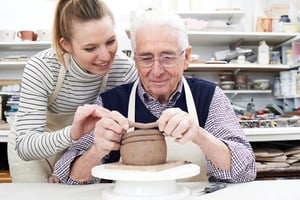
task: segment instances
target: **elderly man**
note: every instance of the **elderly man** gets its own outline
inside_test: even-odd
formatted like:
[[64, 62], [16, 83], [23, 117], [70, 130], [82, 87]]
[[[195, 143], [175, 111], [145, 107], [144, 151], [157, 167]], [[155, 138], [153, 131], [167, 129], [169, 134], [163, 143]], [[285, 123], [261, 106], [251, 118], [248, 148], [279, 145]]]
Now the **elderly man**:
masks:
[[[255, 158], [252, 149], [241, 128], [229, 101], [220, 88], [213, 83], [205, 80], [193, 78], [185, 78], [182, 73], [188, 68], [191, 51], [188, 41], [187, 31], [184, 22], [178, 15], [159, 11], [147, 11], [135, 21], [132, 27], [132, 45], [134, 52], [134, 57], [139, 75], [139, 79], [135, 83], [123, 85], [101, 95], [96, 102], [109, 110], [114, 110], [100, 119], [95, 125], [94, 131], [75, 143], [58, 162], [55, 167], [55, 174], [61, 183], [78, 184], [92, 183], [100, 181], [92, 177], [91, 170], [94, 166], [104, 163], [117, 162], [120, 158], [119, 150], [121, 137], [129, 127], [128, 121], [147, 122], [157, 121], [159, 129], [163, 132], [168, 141], [173, 141], [168, 148], [169, 159], [176, 159], [178, 155], [201, 165], [201, 176], [198, 180], [223, 181], [236, 183], [254, 180], [256, 176]], [[75, 119], [75, 123], [86, 119]]]

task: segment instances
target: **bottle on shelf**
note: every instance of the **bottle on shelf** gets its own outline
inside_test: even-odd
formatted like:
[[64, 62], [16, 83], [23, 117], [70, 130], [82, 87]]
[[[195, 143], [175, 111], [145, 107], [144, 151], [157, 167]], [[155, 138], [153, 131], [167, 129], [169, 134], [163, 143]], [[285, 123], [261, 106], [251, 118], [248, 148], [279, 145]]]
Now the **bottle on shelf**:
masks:
[[295, 78], [296, 80], [296, 94], [297, 96], [300, 95], [300, 68], [298, 68], [298, 71]]
[[251, 98], [251, 103], [250, 101], [247, 105], [246, 112], [248, 115], [254, 115], [256, 111], [255, 107], [254, 100], [255, 99]]
[[262, 40], [261, 42], [260, 40], [260, 43], [258, 47], [258, 64], [267, 65], [269, 64], [270, 60], [270, 49], [266, 42], [264, 41], [266, 40]]

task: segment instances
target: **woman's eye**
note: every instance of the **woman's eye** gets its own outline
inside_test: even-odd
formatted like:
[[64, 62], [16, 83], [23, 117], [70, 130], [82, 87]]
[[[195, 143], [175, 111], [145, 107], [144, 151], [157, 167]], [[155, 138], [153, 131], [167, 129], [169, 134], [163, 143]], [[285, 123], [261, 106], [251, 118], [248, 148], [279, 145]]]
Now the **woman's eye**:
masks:
[[107, 42], [107, 45], [113, 45], [114, 44], [116, 40], [114, 39], [110, 40]]
[[90, 52], [94, 51], [95, 49], [95, 47], [91, 47], [89, 48], [85, 48], [85, 51]]

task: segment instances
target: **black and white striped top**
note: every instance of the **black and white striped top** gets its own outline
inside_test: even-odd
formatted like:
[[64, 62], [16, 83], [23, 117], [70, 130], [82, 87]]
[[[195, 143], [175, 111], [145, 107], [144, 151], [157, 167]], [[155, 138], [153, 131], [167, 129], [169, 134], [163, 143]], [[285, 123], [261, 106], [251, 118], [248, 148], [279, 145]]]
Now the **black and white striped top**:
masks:
[[[38, 53], [31, 58], [26, 65], [23, 73], [20, 97], [19, 109], [17, 113], [16, 120], [17, 150], [21, 158], [27, 160], [46, 158], [54, 155], [70, 146], [72, 143], [70, 135], [70, 126], [54, 132], [48, 133], [45, 130], [46, 123], [47, 103], [48, 99], [52, 94], [55, 89], [60, 67], [62, 67], [56, 58], [53, 49], [47, 49]], [[80, 68], [72, 58], [72, 60], [64, 80], [60, 91], [55, 101], [48, 108], [51, 112], [58, 113], [74, 113], [78, 106], [85, 104], [92, 104], [99, 94], [100, 87], [103, 76], [89, 73]], [[115, 60], [109, 73], [106, 88], [108, 90], [118, 85], [134, 81], [137, 77], [137, 73], [132, 60], [121, 53], [117, 53]]]

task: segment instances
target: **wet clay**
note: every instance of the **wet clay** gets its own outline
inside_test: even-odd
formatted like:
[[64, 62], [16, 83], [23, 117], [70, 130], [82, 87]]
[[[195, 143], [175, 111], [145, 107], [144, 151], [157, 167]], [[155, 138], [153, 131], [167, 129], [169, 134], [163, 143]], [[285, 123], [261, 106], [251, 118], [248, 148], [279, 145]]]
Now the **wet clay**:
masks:
[[130, 127], [134, 127], [139, 129], [127, 133], [123, 135], [121, 142], [121, 146], [120, 151], [123, 164], [130, 165], [137, 165], [142, 166], [151, 165], [166, 164], [166, 159], [167, 151], [165, 138], [163, 134], [159, 131], [157, 127], [157, 123], [141, 123], [129, 122]]

